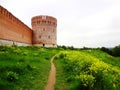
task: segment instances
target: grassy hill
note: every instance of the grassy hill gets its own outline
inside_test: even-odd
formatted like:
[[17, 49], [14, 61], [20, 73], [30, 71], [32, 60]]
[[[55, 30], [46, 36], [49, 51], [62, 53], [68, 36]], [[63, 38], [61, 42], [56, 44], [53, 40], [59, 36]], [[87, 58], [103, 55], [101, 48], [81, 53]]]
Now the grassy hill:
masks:
[[56, 51], [54, 49], [50, 49], [37, 47], [27, 47], [5, 46], [0, 46], [0, 90], [44, 90], [44, 87], [47, 81], [49, 73], [50, 68], [50, 64], [49, 62], [50, 58], [54, 55]]
[[65, 50], [61, 48], [45, 48], [30, 46], [32, 47], [27, 47], [7, 46], [0, 46], [0, 90], [44, 90], [45, 85], [47, 82], [48, 77], [50, 68], [50, 59], [53, 55], [57, 54], [55, 60], [54, 60], [56, 67], [56, 81], [55, 90], [109, 90], [119, 90], [120, 88], [120, 57], [115, 57], [111, 56], [106, 53], [99, 50]]
[[56, 66], [58, 70], [57, 77], [56, 89], [54, 90], [119, 90], [120, 88], [120, 57], [113, 57], [99, 50], [64, 50], [66, 51], [61, 51], [57, 56], [55, 62]]

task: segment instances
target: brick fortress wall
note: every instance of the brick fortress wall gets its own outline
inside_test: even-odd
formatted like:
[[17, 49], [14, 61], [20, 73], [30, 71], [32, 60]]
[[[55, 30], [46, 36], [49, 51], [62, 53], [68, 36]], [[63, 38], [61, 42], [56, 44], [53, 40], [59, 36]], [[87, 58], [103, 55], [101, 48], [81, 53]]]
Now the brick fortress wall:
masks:
[[0, 45], [16, 45], [20, 46], [24, 45], [22, 46], [28, 45], [26, 46], [31, 45], [35, 45], [49, 47], [56, 47], [57, 45], [57, 32], [56, 34], [57, 30], [56, 31], [57, 24], [57, 19], [53, 17], [49, 16], [37, 16], [33, 17], [31, 21], [33, 22], [31, 22], [32, 26], [32, 29], [27, 26], [17, 18], [13, 15], [7, 10], [1, 6], [0, 7]]
[[33, 17], [31, 21], [32, 21], [31, 25], [32, 23], [33, 35], [33, 45], [36, 45], [48, 47], [56, 47], [57, 45], [57, 41], [56, 43], [57, 39], [57, 32], [56, 34], [57, 30], [56, 32], [57, 23], [57, 19], [53, 17], [49, 16], [42, 15], [44, 16], [40, 15], [42, 16], [37, 16]]
[[32, 29], [31, 29], [22, 22], [8, 11], [4, 8], [1, 6], [0, 7], [0, 45], [14, 45], [12, 44], [21, 45], [31, 45], [32, 43]]

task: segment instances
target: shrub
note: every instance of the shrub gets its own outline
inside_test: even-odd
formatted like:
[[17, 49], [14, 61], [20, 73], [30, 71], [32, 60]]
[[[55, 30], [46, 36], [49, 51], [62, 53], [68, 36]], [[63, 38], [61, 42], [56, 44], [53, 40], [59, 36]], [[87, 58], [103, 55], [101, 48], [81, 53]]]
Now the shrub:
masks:
[[117, 56], [116, 57], [120, 56], [120, 45], [116, 46], [114, 48], [110, 49], [103, 47], [102, 46], [101, 50], [113, 56]]
[[120, 45], [117, 46], [112, 49], [112, 52], [113, 56], [120, 56]]
[[67, 55], [64, 53], [60, 53], [59, 57], [62, 58], [63, 58]]
[[102, 47], [101, 50], [111, 55], [112, 55], [112, 51], [109, 49], [105, 47]]
[[93, 75], [84, 74], [80, 74], [82, 75], [78, 76], [78, 78], [80, 81], [80, 88], [84, 89], [88, 89], [93, 88], [95, 81], [95, 77], [91, 76]]
[[17, 80], [18, 80], [18, 74], [17, 73], [12, 71], [8, 71], [7, 74], [7, 79], [9, 82], [13, 82]]

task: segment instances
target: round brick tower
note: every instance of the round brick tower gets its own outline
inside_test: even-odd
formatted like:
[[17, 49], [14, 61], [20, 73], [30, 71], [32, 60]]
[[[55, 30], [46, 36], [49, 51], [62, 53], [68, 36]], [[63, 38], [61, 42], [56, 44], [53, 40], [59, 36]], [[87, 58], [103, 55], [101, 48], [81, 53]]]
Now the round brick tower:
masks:
[[42, 16], [37, 16], [33, 17], [31, 21], [32, 21], [31, 25], [32, 23], [33, 35], [33, 45], [41, 46], [46, 47], [56, 47], [57, 45], [57, 41], [56, 43], [57, 39], [57, 29], [56, 31], [57, 23], [57, 19], [53, 17], [49, 16], [41, 15]]

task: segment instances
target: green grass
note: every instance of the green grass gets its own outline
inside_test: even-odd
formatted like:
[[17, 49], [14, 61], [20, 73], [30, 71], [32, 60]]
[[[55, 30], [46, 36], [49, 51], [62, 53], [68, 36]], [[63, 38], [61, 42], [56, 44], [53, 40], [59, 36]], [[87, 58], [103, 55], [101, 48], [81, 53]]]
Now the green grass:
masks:
[[50, 58], [56, 54], [57, 54], [54, 61], [56, 68], [56, 79], [55, 90], [119, 90], [120, 88], [120, 61], [120, 57], [115, 57], [111, 56], [106, 53], [99, 50], [64, 50], [60, 48], [48, 48], [36, 47], [32, 46], [28, 47], [7, 46], [6, 46], [0, 46], [0, 90], [44, 90], [47, 82], [50, 69]]
[[55, 84], [56, 90], [119, 90], [120, 88], [120, 66], [120, 57], [113, 57], [99, 50], [79, 50], [81, 51], [75, 50], [63, 50], [65, 51], [61, 51], [57, 56], [55, 60], [56, 65], [57, 69], [57, 73], [56, 86]]
[[45, 85], [47, 82], [48, 77], [50, 68], [50, 59], [56, 52], [56, 50], [51, 48], [32, 47], [27, 47], [5, 46], [0, 46], [0, 89], [3, 90], [44, 90]]
[[62, 60], [57, 60], [56, 57], [54, 61], [56, 68], [56, 72], [57, 70], [56, 74], [57, 80], [56, 78], [55, 90], [69, 90], [67, 89], [68, 87], [68, 86], [66, 82], [66, 76], [64, 72], [64, 67], [63, 69], [64, 66], [62, 62]]
[[114, 57], [102, 51], [98, 50], [85, 50], [81, 51], [92, 56], [100, 60], [112, 65], [120, 67], [120, 57]]
[[54, 60], [56, 67], [56, 72], [57, 70], [56, 75], [56, 79], [55, 90], [76, 90], [77, 88], [77, 84], [79, 84], [75, 82], [77, 81], [71, 82], [73, 83], [67, 82], [67, 79], [68, 75], [64, 70], [64, 60], [60, 59], [56, 59]]

